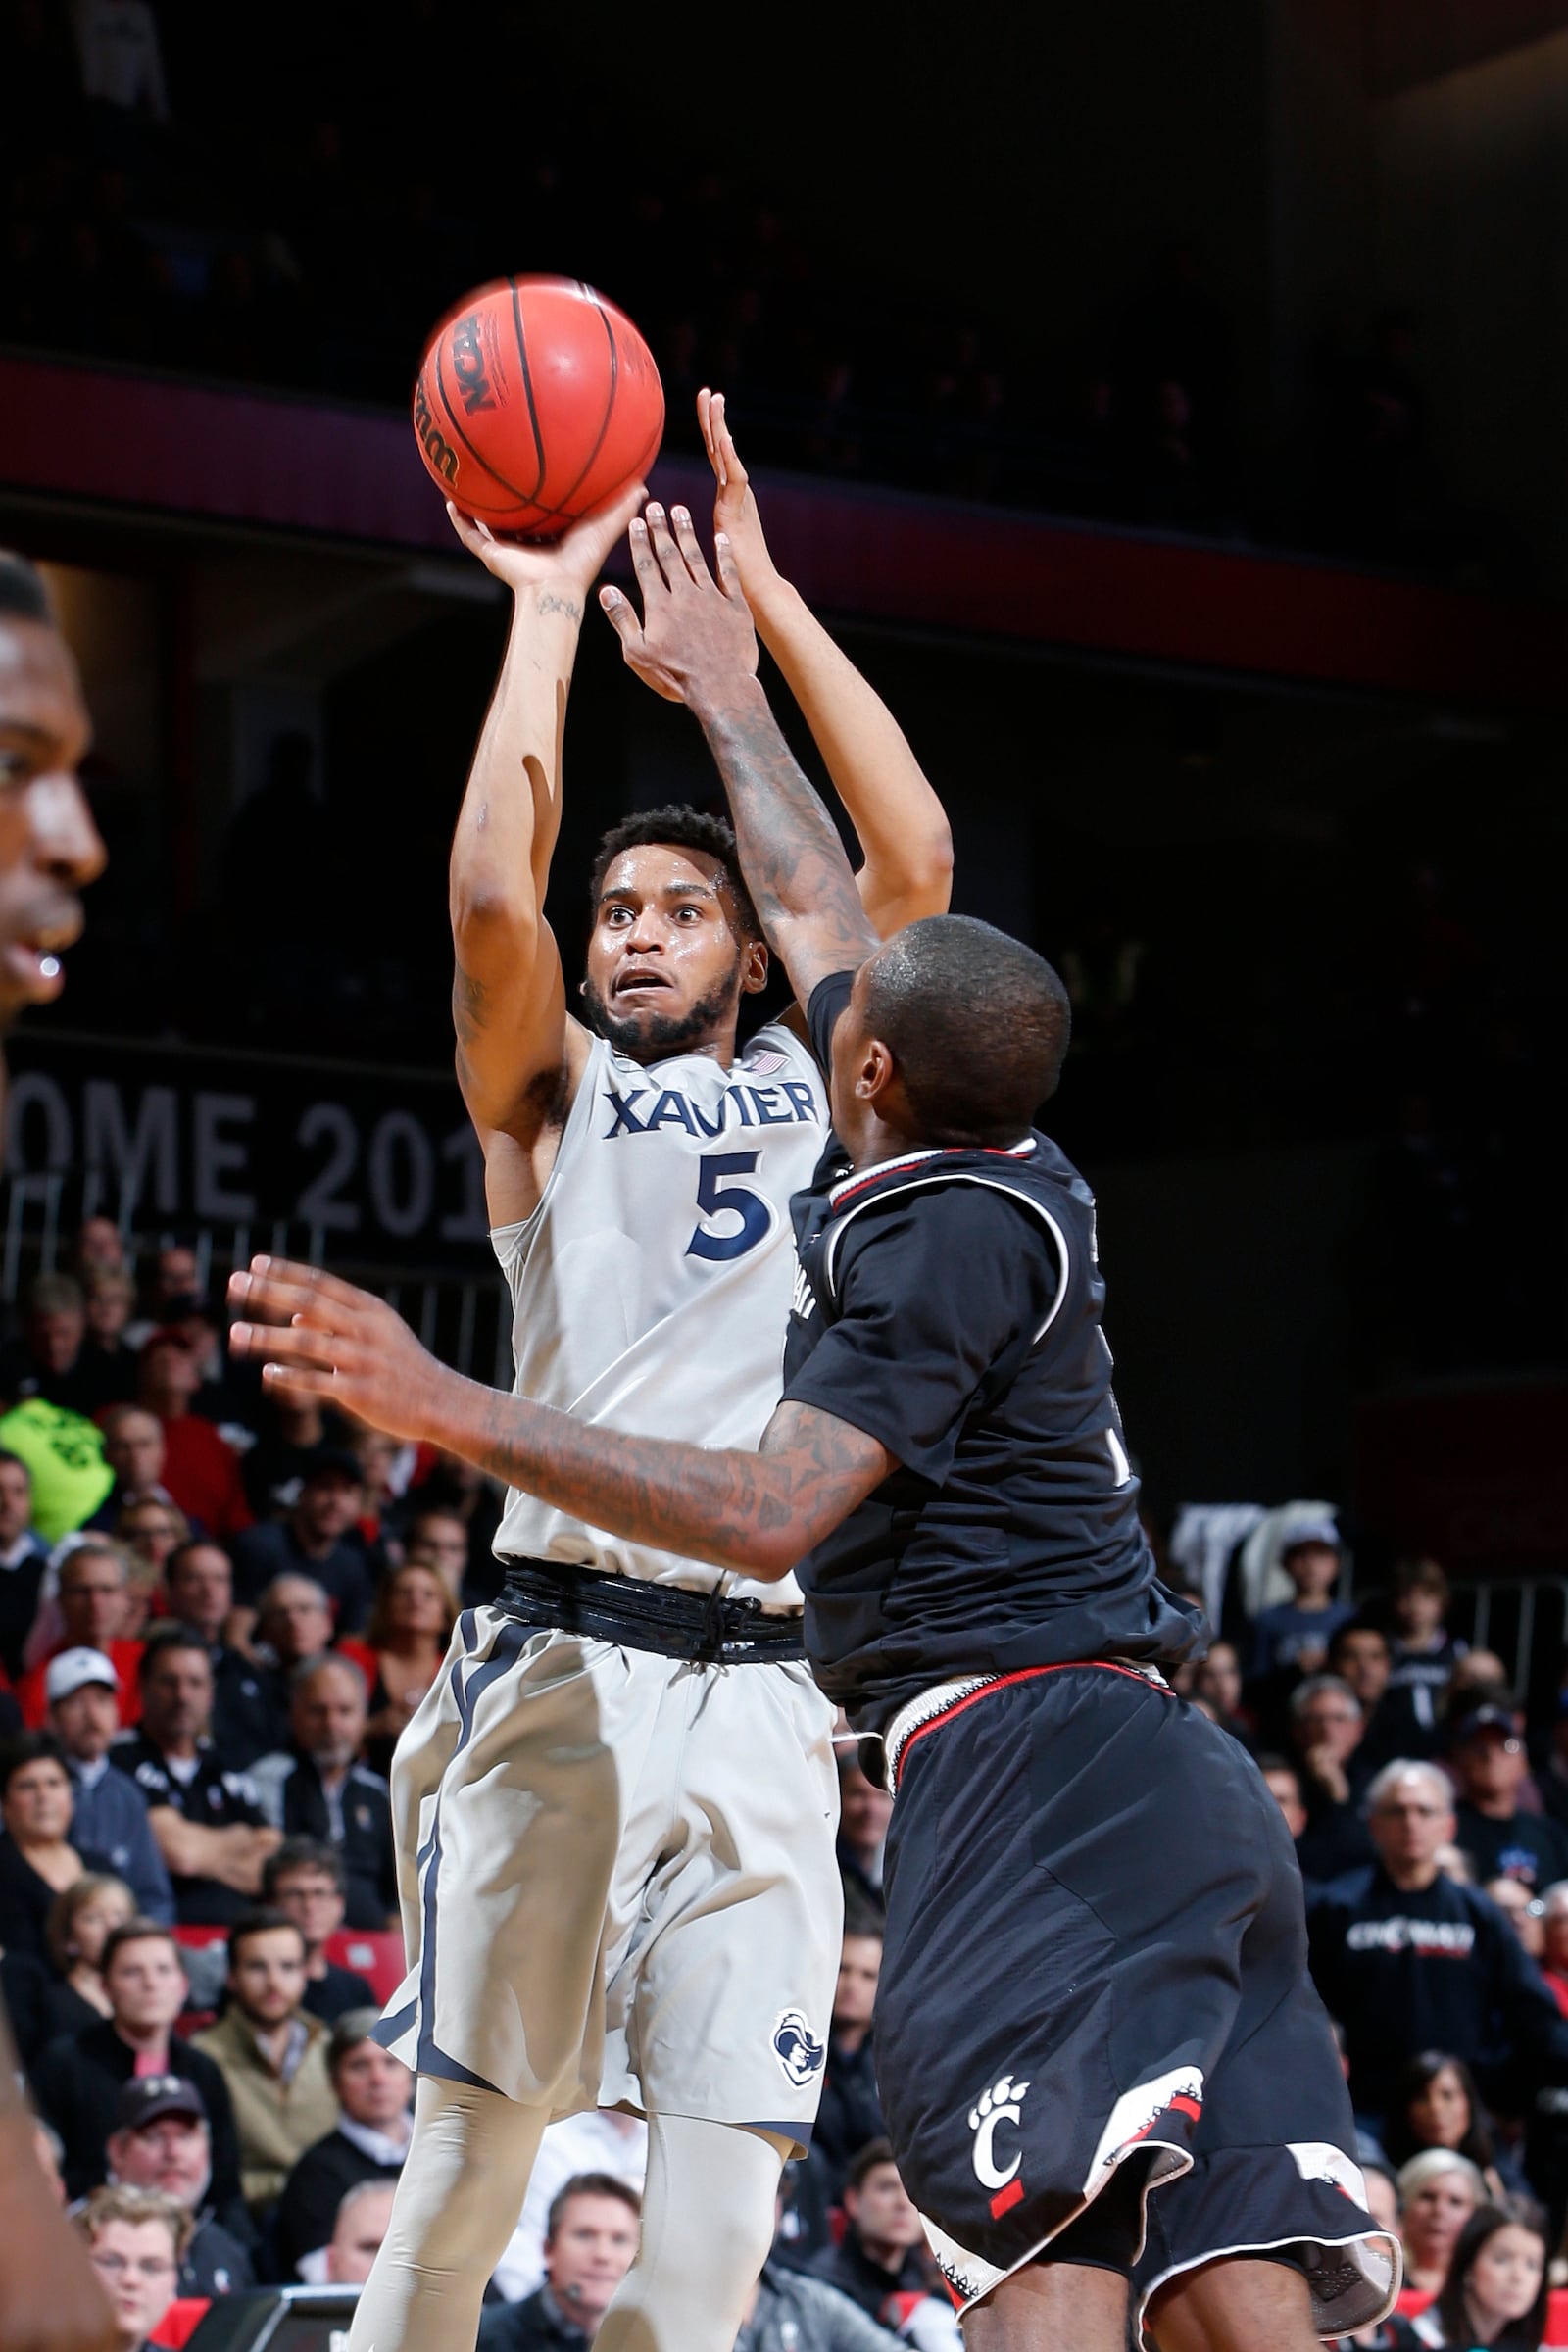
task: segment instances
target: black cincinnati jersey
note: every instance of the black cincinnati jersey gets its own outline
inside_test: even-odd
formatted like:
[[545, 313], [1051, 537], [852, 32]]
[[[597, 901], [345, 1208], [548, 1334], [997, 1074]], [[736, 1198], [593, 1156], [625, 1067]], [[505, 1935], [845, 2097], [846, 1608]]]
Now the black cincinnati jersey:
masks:
[[[801, 1563], [808, 1647], [818, 1681], [863, 1734], [880, 1731], [898, 1707], [939, 1680], [1106, 1655], [1153, 1664], [1178, 1662], [1202, 1644], [1200, 1613], [1163, 1590], [1144, 1536], [1101, 1323], [1103, 1290], [1096, 1259], [1094, 1200], [1081, 1176], [1038, 1131], [1010, 1151], [924, 1151], [854, 1175], [831, 1146], [811, 1186], [792, 1202], [802, 1271], [786, 1343], [784, 1397], [819, 1408], [878, 1439], [902, 1466]], [[854, 975], [825, 979], [810, 998], [811, 1037], [825, 1062]]]

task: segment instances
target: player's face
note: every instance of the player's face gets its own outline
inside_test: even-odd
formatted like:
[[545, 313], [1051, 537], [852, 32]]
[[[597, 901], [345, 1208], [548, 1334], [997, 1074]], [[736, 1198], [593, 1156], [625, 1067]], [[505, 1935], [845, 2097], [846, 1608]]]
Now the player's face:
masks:
[[866, 999], [873, 956], [857, 971], [851, 995], [834, 1032], [829, 1090], [832, 1129], [858, 1165], [872, 1151], [876, 1124], [875, 1105], [866, 1100], [862, 1091], [869, 1073], [873, 1040], [866, 1012]]
[[634, 1059], [651, 1060], [682, 1052], [710, 1052], [727, 1060], [733, 1050], [735, 1020], [741, 993], [762, 985], [766, 956], [758, 944], [742, 938], [719, 861], [702, 852], [647, 843], [624, 852], [607, 867], [589, 945], [584, 994], [601, 1028], [614, 1048]]
[[0, 1027], [25, 1004], [51, 1001], [65, 984], [60, 953], [79, 935], [83, 914], [76, 893], [102, 870], [106, 855], [75, 774], [88, 744], [89, 728], [74, 662], [59, 632], [46, 624], [8, 616], [0, 621]]

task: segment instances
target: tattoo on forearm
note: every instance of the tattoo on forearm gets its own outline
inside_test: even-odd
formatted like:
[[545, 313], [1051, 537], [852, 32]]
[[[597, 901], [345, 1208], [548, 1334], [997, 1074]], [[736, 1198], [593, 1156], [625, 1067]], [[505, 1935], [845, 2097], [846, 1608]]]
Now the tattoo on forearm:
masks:
[[583, 606], [570, 598], [547, 591], [541, 594], [535, 610], [540, 616], [562, 614], [579, 624], [583, 616]]
[[739, 713], [727, 710], [708, 721], [706, 731], [729, 798], [743, 871], [770, 945], [778, 924], [809, 915], [814, 943], [828, 965], [858, 963], [877, 942], [864, 911], [846, 854], [830, 814], [790, 752], [770, 711]]
[[460, 1048], [465, 1048], [470, 1044], [482, 1026], [487, 997], [485, 985], [467, 972], [460, 963], [456, 968], [452, 996], [454, 1024]]

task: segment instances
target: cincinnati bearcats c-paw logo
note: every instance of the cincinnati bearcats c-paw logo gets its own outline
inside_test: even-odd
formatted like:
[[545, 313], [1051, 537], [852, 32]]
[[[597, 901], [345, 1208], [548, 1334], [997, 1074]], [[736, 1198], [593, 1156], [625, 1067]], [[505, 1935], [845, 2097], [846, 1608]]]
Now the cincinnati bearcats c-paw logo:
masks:
[[1019, 2177], [1023, 2151], [1017, 2149], [1006, 2164], [999, 2164], [996, 2137], [999, 2127], [1004, 2124], [1015, 2127], [1020, 2123], [1020, 2103], [1031, 2085], [1026, 2082], [1016, 2082], [1007, 2074], [986, 2090], [969, 2114], [968, 2124], [975, 2136], [972, 2152], [973, 2169], [983, 2187], [997, 2192], [990, 2199], [991, 2216], [998, 2219], [1022, 2200], [1026, 2192]]
[[779, 2013], [772, 2034], [772, 2045], [787, 2080], [796, 2087], [803, 2087], [824, 2067], [826, 2043], [812, 2034], [803, 2013], [796, 2008]]

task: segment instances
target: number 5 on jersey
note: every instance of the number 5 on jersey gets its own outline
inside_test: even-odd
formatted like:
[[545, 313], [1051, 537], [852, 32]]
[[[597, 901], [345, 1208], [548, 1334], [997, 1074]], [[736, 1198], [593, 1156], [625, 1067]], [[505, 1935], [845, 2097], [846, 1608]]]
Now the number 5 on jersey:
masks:
[[[686, 1253], [708, 1260], [726, 1261], [739, 1257], [769, 1236], [773, 1214], [767, 1200], [736, 1180], [756, 1171], [761, 1152], [755, 1151], [747, 1152], [703, 1154], [699, 1163], [698, 1207], [702, 1220], [692, 1234]], [[739, 1225], [717, 1233], [709, 1230], [709, 1219], [738, 1217]]]

